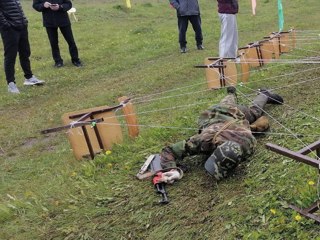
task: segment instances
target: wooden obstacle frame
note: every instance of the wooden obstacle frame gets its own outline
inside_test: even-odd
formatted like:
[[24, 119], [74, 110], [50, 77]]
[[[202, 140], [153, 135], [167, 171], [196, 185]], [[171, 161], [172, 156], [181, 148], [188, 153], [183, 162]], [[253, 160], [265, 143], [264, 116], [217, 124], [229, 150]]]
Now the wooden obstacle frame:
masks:
[[250, 67], [259, 67], [263, 66], [262, 56], [261, 54], [260, 43], [258, 42], [254, 42], [256, 43], [249, 43], [247, 46], [239, 48], [238, 50], [238, 54], [246, 56], [247, 63], [248, 63]]
[[138, 136], [139, 132], [137, 120], [132, 104], [129, 98], [125, 97], [122, 97], [117, 100], [121, 103], [113, 107], [103, 106], [71, 112], [63, 114], [62, 119], [64, 126], [48, 129], [41, 131], [42, 134], [46, 134], [63, 130], [67, 130], [67, 136], [76, 159], [89, 158], [94, 159], [95, 155], [112, 149], [112, 145], [118, 143], [122, 143], [123, 137], [121, 125], [115, 113], [118, 109], [122, 109], [128, 129], [128, 134], [130, 137], [134, 137]]
[[275, 49], [279, 54], [286, 53], [287, 53], [294, 49], [296, 45], [296, 31], [293, 29], [288, 30], [290, 31], [275, 32], [271, 33], [269, 37], [271, 39], [273, 39]]
[[[320, 140], [319, 140], [303, 148], [297, 152], [292, 151], [288, 149], [269, 143], [266, 144], [266, 148], [272, 151], [295, 160], [306, 164], [316, 168], [319, 170], [319, 175], [320, 173]], [[309, 206], [310, 207], [304, 208], [300, 208], [294, 205], [289, 205], [290, 208], [298, 212], [305, 217], [312, 219], [318, 223], [320, 223], [320, 215], [313, 214], [316, 213], [319, 209], [320, 203], [320, 199], [319, 199]], [[316, 153], [317, 158], [312, 158], [306, 155], [314, 151], [315, 151]]]
[[268, 39], [263, 39], [265, 40], [259, 41], [260, 47], [261, 61], [265, 64], [269, 63], [273, 59], [279, 58], [279, 55], [276, 55], [274, 47], [274, 44], [272, 40]]
[[206, 77], [209, 89], [217, 89], [228, 86], [232, 85], [236, 85], [237, 81], [237, 70], [235, 60], [234, 58], [225, 58], [213, 57], [209, 57], [204, 59], [204, 65], [198, 65], [194, 67], [199, 68], [205, 68]]
[[241, 82], [247, 83], [249, 79], [250, 68], [261, 67], [275, 59], [279, 59], [281, 54], [291, 51], [296, 46], [296, 32], [293, 28], [288, 31], [274, 32], [260, 41], [250, 43], [246, 46], [238, 49], [238, 54], [237, 58], [231, 58], [209, 57], [205, 58], [204, 65], [196, 65], [195, 68], [205, 68], [205, 74], [209, 89], [218, 89], [230, 85], [236, 85], [238, 80], [238, 68], [241, 73]]
[[241, 75], [241, 80], [243, 83], [247, 83], [249, 79], [250, 71], [250, 67], [247, 59], [246, 56], [245, 52], [239, 52], [240, 55], [239, 56], [240, 61]]
[[280, 54], [288, 52], [295, 48], [296, 42], [296, 33], [294, 29], [290, 29], [289, 31], [277, 33], [273, 33], [269, 36], [260, 41], [250, 43], [246, 46], [238, 49], [238, 58], [241, 60], [237, 62], [240, 63], [241, 69], [241, 81], [245, 83], [248, 82], [250, 69], [251, 67], [255, 68], [257, 67], [261, 67], [268, 63], [272, 62], [273, 59], [280, 59]]

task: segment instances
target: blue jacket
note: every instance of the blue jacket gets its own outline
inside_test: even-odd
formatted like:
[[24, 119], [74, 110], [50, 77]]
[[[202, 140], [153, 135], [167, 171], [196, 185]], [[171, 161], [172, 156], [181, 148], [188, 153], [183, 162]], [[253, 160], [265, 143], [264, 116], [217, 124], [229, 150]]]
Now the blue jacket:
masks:
[[198, 0], [169, 0], [171, 5], [176, 9], [178, 17], [179, 16], [187, 16], [196, 15], [200, 15], [200, 11], [199, 7]]

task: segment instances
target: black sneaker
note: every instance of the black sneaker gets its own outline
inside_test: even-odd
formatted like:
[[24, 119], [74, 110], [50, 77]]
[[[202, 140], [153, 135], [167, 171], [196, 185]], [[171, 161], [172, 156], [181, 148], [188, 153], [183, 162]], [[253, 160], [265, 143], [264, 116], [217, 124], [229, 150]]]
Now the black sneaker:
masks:
[[57, 64], [56, 62], [54, 66], [58, 68], [59, 68], [63, 67], [63, 63], [61, 62], [57, 62]]
[[227, 89], [227, 93], [230, 94], [236, 94], [236, 88], [233, 86], [228, 86]]
[[197, 49], [200, 50], [204, 50], [204, 48], [202, 44], [198, 45], [197, 44]]
[[267, 96], [268, 98], [267, 103], [272, 104], [278, 104], [280, 105], [284, 103], [283, 98], [279, 95], [271, 92], [266, 89], [259, 89], [259, 92]]
[[181, 53], [186, 53], [187, 52], [187, 48], [185, 47], [181, 47], [180, 50]]
[[77, 67], [82, 67], [82, 64], [80, 60], [76, 61], [72, 61], [73, 65]]

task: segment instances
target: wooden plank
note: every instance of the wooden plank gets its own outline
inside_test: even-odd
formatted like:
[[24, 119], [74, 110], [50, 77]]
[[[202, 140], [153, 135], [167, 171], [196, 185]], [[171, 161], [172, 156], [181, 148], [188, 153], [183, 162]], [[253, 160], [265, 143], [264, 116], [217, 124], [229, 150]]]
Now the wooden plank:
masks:
[[261, 66], [261, 60], [258, 54], [258, 49], [256, 49], [260, 46], [253, 46], [251, 43], [250, 46], [244, 47], [239, 49], [244, 51], [245, 57], [250, 67], [257, 67]]
[[288, 32], [281, 32], [280, 35], [280, 52], [282, 53], [286, 53], [290, 52], [291, 48], [292, 50], [292, 45], [291, 41], [289, 37], [290, 37], [290, 33]]
[[[206, 78], [209, 90], [210, 89], [218, 89], [222, 87], [220, 81], [220, 77], [219, 68], [206, 68], [205, 70]], [[213, 63], [217, 61], [218, 60], [209, 60], [209, 58], [205, 58], [204, 63], [206, 65], [212, 64]]]
[[237, 84], [237, 74], [238, 76], [235, 60], [228, 60], [224, 59], [223, 62], [223, 63], [226, 67], [224, 69], [225, 80], [225, 84], [226, 86], [235, 85]]
[[272, 41], [268, 40], [265, 40], [260, 42], [260, 48], [262, 59], [264, 63], [268, 63], [273, 59], [275, 54], [274, 45]]
[[[129, 136], [133, 138], [138, 136], [139, 134], [139, 130], [137, 118], [132, 103], [129, 101], [123, 106], [122, 110], [125, 116], [126, 121], [128, 128], [128, 132]], [[124, 97], [117, 98], [120, 103], [126, 100], [128, 98], [124, 96]]]
[[246, 54], [245, 56], [245, 51], [240, 49], [239, 48], [238, 53], [240, 60], [241, 76], [241, 80], [243, 83], [247, 83], [249, 79], [250, 69], [250, 67], [248, 63], [247, 64]]
[[280, 42], [279, 37], [274, 36], [276, 35], [271, 34], [270, 37], [270, 41], [272, 42], [274, 49], [274, 57], [275, 59], [279, 59], [280, 55]]
[[[113, 111], [109, 111], [105, 112], [106, 106], [102, 106], [68, 113], [63, 114], [62, 118], [62, 122], [66, 125], [71, 124], [77, 121], [77, 119], [70, 119], [70, 116], [82, 116], [88, 113], [97, 113], [92, 116], [94, 118], [103, 118], [105, 123], [96, 125], [97, 129], [99, 132], [101, 140], [103, 144], [103, 149], [99, 146], [99, 142], [96, 135], [94, 128], [90, 126], [85, 126], [89, 138], [92, 146], [93, 152], [96, 153], [112, 149], [112, 145], [116, 143], [121, 143], [123, 139], [122, 134], [122, 130], [120, 124], [115, 115]], [[80, 128], [70, 128], [66, 133], [76, 159], [81, 159], [85, 156], [90, 155], [85, 138], [84, 137], [84, 131]]]

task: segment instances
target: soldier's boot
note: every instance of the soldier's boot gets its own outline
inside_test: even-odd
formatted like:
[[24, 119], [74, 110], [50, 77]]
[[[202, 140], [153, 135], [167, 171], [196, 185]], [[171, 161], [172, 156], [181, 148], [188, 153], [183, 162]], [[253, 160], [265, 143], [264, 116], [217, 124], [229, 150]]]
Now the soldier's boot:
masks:
[[259, 89], [259, 93], [262, 94], [263, 94], [268, 97], [267, 103], [272, 104], [283, 104], [283, 99], [280, 95], [273, 93], [266, 89]]
[[232, 94], [236, 95], [236, 88], [233, 86], [228, 86], [227, 89], [227, 94]]

